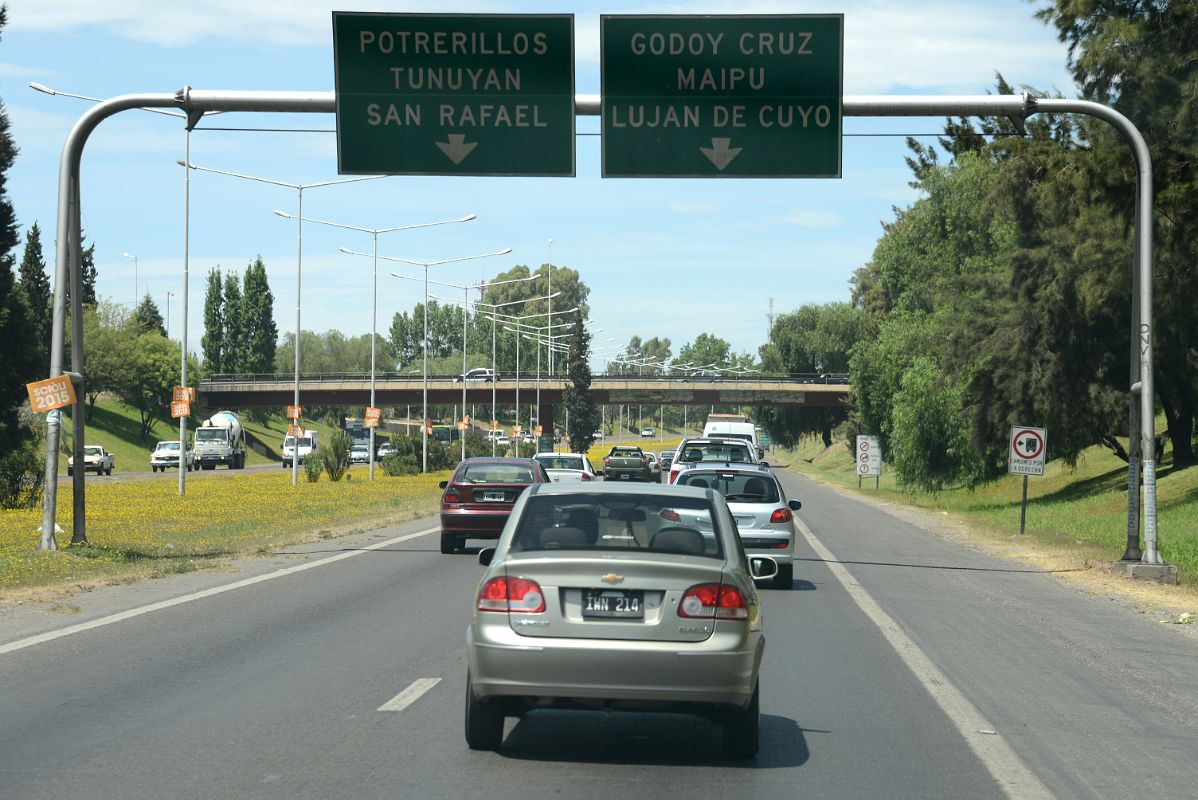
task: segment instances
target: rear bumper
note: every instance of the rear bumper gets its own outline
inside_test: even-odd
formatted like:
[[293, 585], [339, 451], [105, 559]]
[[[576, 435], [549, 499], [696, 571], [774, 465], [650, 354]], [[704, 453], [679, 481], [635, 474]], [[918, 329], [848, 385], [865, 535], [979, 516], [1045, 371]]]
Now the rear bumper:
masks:
[[495, 614], [496, 620], [472, 624], [467, 631], [468, 658], [472, 685], [477, 697], [516, 697], [531, 702], [552, 700], [619, 703], [629, 708], [648, 708], [662, 704], [693, 704], [746, 707], [752, 697], [765, 644], [763, 634], [733, 627], [715, 632], [708, 640], [693, 643], [536, 637], [520, 636], [510, 628], [507, 614]]
[[480, 538], [498, 538], [510, 516], [511, 505], [501, 509], [461, 509], [441, 510], [440, 517], [442, 532], [449, 534], [468, 535]]

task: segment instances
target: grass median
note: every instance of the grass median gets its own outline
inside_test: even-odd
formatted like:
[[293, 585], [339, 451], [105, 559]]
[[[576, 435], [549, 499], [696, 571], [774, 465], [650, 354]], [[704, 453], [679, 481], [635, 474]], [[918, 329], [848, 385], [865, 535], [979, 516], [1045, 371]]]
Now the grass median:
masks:
[[[825, 449], [820, 441], [808, 441], [793, 451], [783, 451], [769, 458], [774, 462], [787, 462], [790, 469], [859, 494], [948, 516], [975, 537], [1032, 560], [1047, 558], [1055, 564], [1102, 573], [1123, 556], [1127, 535], [1127, 465], [1099, 446], [1086, 451], [1074, 467], [1058, 461], [1048, 462], [1044, 476], [1029, 478], [1025, 536], [1019, 535], [1022, 477], [1010, 475], [977, 489], [953, 488], [936, 494], [904, 493], [885, 466], [877, 489], [872, 476], [863, 479], [859, 488], [853, 457], [842, 442]], [[1158, 473], [1157, 496], [1159, 548], [1165, 561], [1178, 567], [1180, 591], [1189, 601], [1198, 600], [1198, 468], [1175, 470], [1168, 456]]]
[[268, 552], [279, 547], [436, 515], [441, 481], [449, 476], [447, 472], [394, 478], [377, 469], [375, 481], [366, 480], [366, 470], [352, 471], [350, 480], [307, 482], [292, 487], [289, 472], [244, 473], [233, 476], [198, 474], [188, 479], [186, 496], [179, 496], [176, 481], [151, 479], [113, 482], [87, 477], [87, 546], [69, 546], [72, 523], [72, 496], [70, 484], [59, 485], [57, 523], [66, 530], [56, 537], [61, 550], [47, 552], [38, 549], [42, 510], [0, 510], [0, 602], [9, 602], [85, 586], [123, 582], [191, 570], [220, 563], [223, 559]]

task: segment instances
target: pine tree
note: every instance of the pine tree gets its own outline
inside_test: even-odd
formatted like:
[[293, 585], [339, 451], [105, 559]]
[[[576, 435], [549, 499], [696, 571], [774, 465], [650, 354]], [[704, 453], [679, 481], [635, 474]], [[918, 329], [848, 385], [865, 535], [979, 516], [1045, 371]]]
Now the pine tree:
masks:
[[138, 335], [149, 332], [157, 332], [166, 337], [166, 332], [162, 315], [148, 291], [135, 309], [131, 321]]
[[[35, 377], [43, 376], [47, 364], [38, 362], [38, 348], [29, 346], [37, 337], [36, 327], [27, 304], [24, 292], [16, 291], [13, 251], [18, 244], [18, 228], [15, 213], [7, 194], [7, 174], [14, 162], [18, 151], [10, 134], [8, 117], [4, 106], [0, 102], [0, 454], [7, 454], [16, 448], [33, 433], [20, 424], [19, 409], [27, 395], [24, 384]], [[7, 8], [0, 5], [0, 32], [7, 23]]]
[[244, 305], [239, 278], [237, 272], [230, 272], [224, 278], [224, 329], [225, 335], [224, 344], [223, 365], [225, 372], [238, 373], [246, 371], [247, 350]]
[[601, 424], [601, 413], [590, 391], [592, 376], [589, 365], [590, 335], [585, 329], [581, 315], [576, 315], [567, 356], [567, 375], [570, 383], [564, 391], [563, 402], [568, 415], [567, 433], [569, 437], [572, 452], [585, 454], [594, 441], [594, 432]]
[[35, 337], [32, 343], [38, 350], [35, 361], [44, 368], [48, 363], [50, 341], [52, 330], [52, 294], [40, 238], [40, 229], [36, 221], [27, 233], [23, 258], [20, 267], [20, 285], [36, 331]]
[[245, 371], [252, 373], [274, 372], [278, 335], [278, 330], [273, 317], [273, 294], [270, 289], [263, 261], [260, 256], [247, 267], [243, 280], [243, 317], [245, 328], [246, 357], [244, 365]]
[[219, 267], [213, 267], [208, 274], [204, 313], [205, 332], [201, 341], [201, 347], [206, 373], [210, 375], [225, 372], [225, 329], [222, 279]]

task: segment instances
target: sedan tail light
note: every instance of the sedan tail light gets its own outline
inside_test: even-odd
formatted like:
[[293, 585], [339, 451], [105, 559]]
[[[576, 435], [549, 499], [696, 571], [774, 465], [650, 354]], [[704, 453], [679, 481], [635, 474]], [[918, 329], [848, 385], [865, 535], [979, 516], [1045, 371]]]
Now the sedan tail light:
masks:
[[445, 492], [442, 499], [444, 504], [452, 504], [461, 502], [461, 495], [457, 488], [453, 487], [448, 487]]
[[589, 474], [584, 472], [581, 476], [581, 480], [584, 481], [591, 481], [593, 477]]
[[785, 523], [793, 521], [793, 515], [789, 508], [783, 507], [774, 510], [769, 521], [772, 523]]
[[694, 585], [684, 593], [679, 604], [677, 613], [680, 617], [743, 620], [748, 618], [747, 598], [735, 587], [730, 585], [714, 583]]
[[546, 607], [542, 590], [533, 579], [497, 577], [486, 582], [480, 590], [477, 607], [478, 611], [529, 613], [543, 613]]

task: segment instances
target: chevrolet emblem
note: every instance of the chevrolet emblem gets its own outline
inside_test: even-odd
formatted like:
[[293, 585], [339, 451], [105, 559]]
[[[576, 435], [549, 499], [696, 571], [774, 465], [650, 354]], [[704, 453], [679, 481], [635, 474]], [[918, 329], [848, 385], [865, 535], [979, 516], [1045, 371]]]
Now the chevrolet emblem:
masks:
[[624, 577], [620, 575], [610, 573], [601, 577], [601, 581], [613, 584], [619, 583], [623, 581]]

